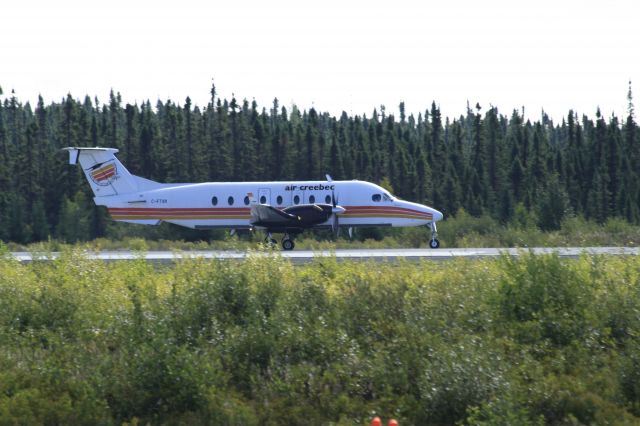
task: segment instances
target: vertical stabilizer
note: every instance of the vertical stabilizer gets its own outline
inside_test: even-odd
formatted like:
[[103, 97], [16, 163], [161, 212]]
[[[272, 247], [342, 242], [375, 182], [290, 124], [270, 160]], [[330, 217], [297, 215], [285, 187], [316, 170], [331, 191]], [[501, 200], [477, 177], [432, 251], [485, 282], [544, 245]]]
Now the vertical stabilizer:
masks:
[[141, 190], [139, 183], [145, 180], [148, 184], [153, 182], [132, 176], [129, 172], [114, 155], [119, 150], [112, 148], [91, 148], [69, 147], [63, 149], [69, 152], [69, 164], [79, 164], [82, 168], [89, 183], [96, 197], [127, 194], [137, 192]]

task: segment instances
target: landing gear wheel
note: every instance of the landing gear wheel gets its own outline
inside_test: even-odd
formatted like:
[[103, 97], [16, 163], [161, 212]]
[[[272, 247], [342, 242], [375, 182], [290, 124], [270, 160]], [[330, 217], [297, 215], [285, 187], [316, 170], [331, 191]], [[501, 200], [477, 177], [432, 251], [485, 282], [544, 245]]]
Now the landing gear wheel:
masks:
[[277, 245], [277, 241], [274, 238], [268, 237], [265, 240], [265, 244], [267, 244], [269, 246], [275, 246]]
[[284, 250], [289, 251], [294, 249], [295, 245], [294, 241], [290, 239], [283, 239], [282, 242], [282, 246]]
[[440, 247], [440, 243], [438, 239], [437, 238], [437, 230], [435, 221], [433, 221], [429, 224], [431, 231], [431, 239], [429, 243], [429, 247], [433, 249], [436, 249]]

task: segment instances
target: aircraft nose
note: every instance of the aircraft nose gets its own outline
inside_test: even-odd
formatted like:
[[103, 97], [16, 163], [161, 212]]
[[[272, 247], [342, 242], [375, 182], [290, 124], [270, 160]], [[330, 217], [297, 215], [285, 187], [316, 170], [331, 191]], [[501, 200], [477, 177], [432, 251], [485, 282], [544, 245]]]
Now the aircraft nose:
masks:
[[434, 209], [432, 212], [433, 220], [437, 222], [443, 219], [443, 214], [439, 211]]

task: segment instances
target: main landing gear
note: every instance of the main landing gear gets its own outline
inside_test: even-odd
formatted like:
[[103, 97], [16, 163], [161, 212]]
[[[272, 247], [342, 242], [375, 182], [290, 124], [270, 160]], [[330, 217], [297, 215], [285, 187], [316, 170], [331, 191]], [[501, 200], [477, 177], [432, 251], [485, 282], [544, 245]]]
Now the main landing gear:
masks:
[[433, 249], [436, 249], [440, 247], [440, 243], [438, 239], [437, 238], [437, 230], [435, 221], [431, 222], [430, 226], [431, 230], [431, 239], [429, 243], [429, 247]]
[[277, 245], [277, 241], [273, 238], [271, 233], [269, 231], [265, 239], [265, 244], [272, 247], [276, 245]]
[[293, 250], [295, 246], [295, 244], [293, 240], [289, 235], [290, 234], [285, 234], [285, 236], [283, 239], [281, 245], [282, 243], [283, 250], [290, 251], [288, 250]]
[[[293, 250], [295, 246], [294, 240], [289, 234], [285, 234], [281, 242], [283, 250], [288, 251]], [[265, 241], [266, 244], [274, 248], [277, 244], [277, 241], [273, 238], [271, 232], [268, 232]]]

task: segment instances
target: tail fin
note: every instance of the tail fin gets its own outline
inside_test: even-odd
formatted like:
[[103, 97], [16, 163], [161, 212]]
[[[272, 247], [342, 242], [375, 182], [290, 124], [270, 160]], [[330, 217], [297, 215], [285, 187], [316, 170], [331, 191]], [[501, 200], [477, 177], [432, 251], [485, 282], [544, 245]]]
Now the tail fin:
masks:
[[63, 149], [69, 152], [69, 164], [75, 164], [79, 162], [92, 189], [96, 197], [120, 195], [148, 190], [161, 186], [161, 184], [142, 178], [132, 175], [129, 172], [114, 155], [119, 150], [112, 148], [103, 148], [69, 147]]

